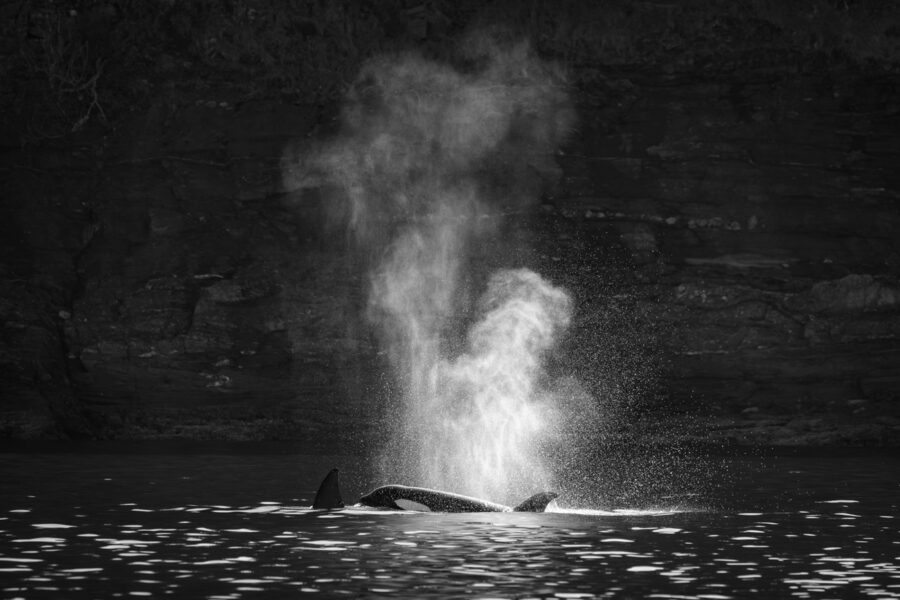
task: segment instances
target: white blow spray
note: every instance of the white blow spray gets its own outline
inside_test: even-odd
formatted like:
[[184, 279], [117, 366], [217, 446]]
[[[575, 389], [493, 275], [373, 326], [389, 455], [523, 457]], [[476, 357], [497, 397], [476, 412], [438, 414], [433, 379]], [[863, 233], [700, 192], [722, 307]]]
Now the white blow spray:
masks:
[[[343, 136], [316, 152], [315, 167], [344, 192], [350, 226], [362, 244], [382, 256], [370, 274], [368, 317], [376, 327], [401, 391], [382, 463], [385, 480], [446, 489], [507, 502], [519, 500], [551, 484], [553, 474], [542, 458], [542, 449], [558, 416], [544, 388], [542, 359], [570, 320], [571, 302], [565, 293], [528, 269], [500, 270], [492, 275], [474, 314], [467, 284], [471, 243], [495, 234], [504, 211], [524, 209], [536, 199], [537, 190], [526, 182], [546, 179], [552, 153], [571, 126], [573, 113], [557, 67], [539, 60], [525, 43], [492, 44], [484, 35], [468, 39], [469, 61], [466, 72], [412, 55], [377, 58], [364, 67], [349, 94], [342, 117]], [[451, 352], [450, 334], [464, 318], [473, 322], [464, 341]]]

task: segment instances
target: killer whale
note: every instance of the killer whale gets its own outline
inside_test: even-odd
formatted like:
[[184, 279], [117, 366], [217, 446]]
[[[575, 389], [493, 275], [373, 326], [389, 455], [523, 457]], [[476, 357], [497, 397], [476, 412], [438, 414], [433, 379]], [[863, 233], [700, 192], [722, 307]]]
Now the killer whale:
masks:
[[[433, 512], [544, 512], [548, 504], [559, 495], [553, 492], [540, 492], [530, 497], [515, 507], [511, 507], [489, 501], [454, 493], [426, 488], [397, 485], [385, 485], [375, 489], [360, 498], [358, 504], [370, 507], [403, 510], [410, 506], [421, 507]], [[332, 469], [321, 483], [313, 503], [313, 509], [332, 509], [344, 507], [339, 487], [339, 469]]]
[[405, 509], [402, 505], [409, 503], [423, 506], [433, 512], [544, 512], [548, 504], [559, 495], [553, 492], [541, 492], [530, 497], [515, 507], [511, 507], [484, 500], [455, 493], [425, 488], [396, 485], [388, 485], [379, 487], [360, 498], [359, 503], [365, 506], [398, 509]]

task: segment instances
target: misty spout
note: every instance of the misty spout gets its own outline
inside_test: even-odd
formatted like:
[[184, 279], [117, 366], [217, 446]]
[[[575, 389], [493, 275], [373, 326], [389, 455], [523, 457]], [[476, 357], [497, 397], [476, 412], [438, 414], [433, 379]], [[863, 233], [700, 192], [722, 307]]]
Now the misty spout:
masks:
[[378, 57], [367, 64], [348, 93], [342, 115], [342, 135], [320, 148], [310, 162], [340, 189], [347, 224], [373, 264], [370, 274], [367, 316], [390, 363], [397, 390], [382, 463], [383, 476], [495, 499], [525, 496], [551, 483], [552, 474], [540, 454], [555, 408], [542, 389], [542, 359], [570, 319], [570, 302], [566, 294], [526, 268], [501, 268], [491, 275], [475, 262], [473, 248], [500, 234], [504, 214], [522, 212], [533, 206], [545, 182], [556, 176], [552, 154], [571, 126], [573, 114], [559, 68], [536, 58], [526, 43], [495, 43], [483, 35], [469, 39], [470, 68], [461, 70], [413, 55]]

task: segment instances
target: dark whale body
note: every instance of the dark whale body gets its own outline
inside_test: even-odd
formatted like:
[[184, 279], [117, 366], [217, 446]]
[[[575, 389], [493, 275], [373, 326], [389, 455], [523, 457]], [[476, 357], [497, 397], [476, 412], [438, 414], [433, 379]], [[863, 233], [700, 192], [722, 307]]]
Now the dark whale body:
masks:
[[459, 494], [431, 489], [398, 485], [387, 485], [375, 489], [361, 498], [358, 502], [366, 506], [399, 509], [404, 509], [398, 502], [412, 503], [423, 506], [433, 512], [544, 512], [547, 505], [559, 495], [552, 492], [542, 492], [534, 495], [515, 507], [511, 507]]
[[[432, 512], [543, 512], [548, 504], [559, 495], [552, 492], [542, 492], [534, 495], [515, 507], [511, 507], [459, 494], [431, 489], [398, 485], [387, 485], [379, 487], [360, 498], [359, 504], [371, 507], [404, 510], [403, 504], [421, 506]], [[313, 503], [313, 509], [331, 509], [344, 507], [339, 488], [339, 473], [337, 469], [332, 469], [322, 482]]]

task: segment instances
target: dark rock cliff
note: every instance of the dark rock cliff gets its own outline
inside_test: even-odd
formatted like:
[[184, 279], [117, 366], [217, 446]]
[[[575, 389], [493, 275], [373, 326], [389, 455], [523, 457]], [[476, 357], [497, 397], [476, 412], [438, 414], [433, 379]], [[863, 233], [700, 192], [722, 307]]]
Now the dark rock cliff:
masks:
[[[894, 62], [735, 61], [730, 55], [717, 64], [573, 64], [579, 125], [554, 159], [560, 170], [535, 213], [510, 215], [512, 233], [532, 249], [522, 260], [573, 293], [576, 319], [551, 368], [579, 378], [616, 423], [609, 436], [637, 427], [706, 440], [799, 444], [900, 442], [900, 74]], [[71, 134], [24, 145], [8, 137], [0, 158], [2, 271], [0, 361], [0, 435], [9, 438], [73, 437], [361, 440], [382, 416], [378, 401], [390, 386], [365, 318], [365, 264], [328, 206], [330, 195], [314, 181], [286, 184], [280, 163], [288, 148], [327, 136], [334, 110], [266, 94], [251, 99], [228, 84], [210, 84], [200, 91], [161, 89], [110, 125], [92, 121]]]
[[586, 115], [603, 114], [596, 126], [585, 131], [559, 161], [567, 174], [560, 195], [549, 208], [576, 231], [620, 245], [632, 262], [626, 287], [648, 324], [665, 332], [669, 364], [660, 384], [672, 398], [694, 397], [724, 436], [791, 443], [896, 440], [900, 310], [900, 254], [897, 159], [900, 150], [897, 77], [856, 72], [803, 73], [768, 69], [762, 72], [744, 71], [719, 78], [637, 77], [616, 81], [626, 97], [613, 109], [585, 110]]

